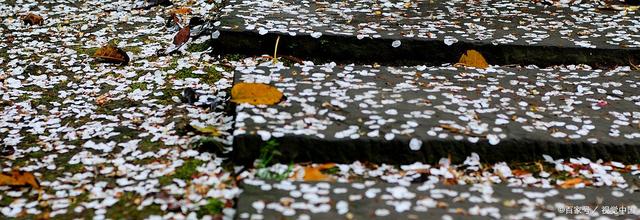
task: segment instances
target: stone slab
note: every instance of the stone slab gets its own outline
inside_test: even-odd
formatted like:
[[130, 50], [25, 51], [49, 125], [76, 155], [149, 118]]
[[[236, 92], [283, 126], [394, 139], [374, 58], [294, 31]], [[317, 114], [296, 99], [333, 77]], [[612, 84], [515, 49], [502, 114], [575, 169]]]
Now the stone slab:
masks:
[[453, 161], [461, 161], [473, 152], [478, 153], [486, 162], [507, 161], [537, 161], [543, 153], [558, 158], [583, 156], [595, 160], [599, 159], [636, 163], [640, 158], [640, 74], [626, 66], [612, 70], [594, 70], [575, 66], [540, 69], [532, 67], [512, 68], [494, 66], [487, 69], [477, 69], [451, 66], [431, 67], [424, 66], [402, 67], [339, 65], [334, 63], [317, 65], [307, 62], [303, 65], [296, 64], [291, 67], [267, 62], [235, 67], [235, 82], [259, 82], [274, 85], [285, 94], [285, 100], [274, 106], [255, 106], [244, 104], [236, 106], [233, 157], [236, 162], [252, 163], [266, 140], [275, 139], [280, 143], [280, 162], [287, 163], [292, 161], [337, 162], [349, 163], [358, 160], [380, 163], [406, 164], [418, 161], [435, 162], [444, 157], [451, 157]]
[[[627, 190], [604, 188], [561, 189], [529, 187], [510, 187], [504, 184], [447, 185], [426, 183], [403, 186], [376, 181], [369, 181], [353, 183], [307, 182], [272, 182], [253, 181], [241, 185], [243, 192], [238, 201], [237, 219], [552, 219], [556, 217], [564, 217], [570, 219], [582, 218], [609, 217], [605, 219], [636, 219], [640, 213], [637, 207], [640, 201], [636, 194]], [[607, 210], [612, 210], [608, 207], [624, 207], [628, 211], [617, 215], [603, 211], [605, 205]], [[573, 210], [568, 214], [568, 208], [579, 209], [579, 213]]]
[[595, 66], [628, 65], [630, 61], [636, 63], [640, 62], [640, 16], [638, 11], [628, 10], [614, 10], [595, 1], [574, 1], [570, 4], [550, 3], [546, 1], [520, 1], [498, 0], [476, 1], [362, 1], [314, 1], [272, 0], [250, 1], [231, 0], [223, 10], [218, 30], [222, 33], [214, 44], [215, 51], [222, 54], [235, 53], [252, 55], [273, 54], [276, 38], [280, 35], [279, 54], [295, 56], [307, 60], [346, 63], [377, 63], [391, 65], [407, 65], [455, 63], [464, 51], [474, 48], [484, 54], [489, 63], [501, 65], [508, 64], [535, 64], [541, 66], [584, 63]]

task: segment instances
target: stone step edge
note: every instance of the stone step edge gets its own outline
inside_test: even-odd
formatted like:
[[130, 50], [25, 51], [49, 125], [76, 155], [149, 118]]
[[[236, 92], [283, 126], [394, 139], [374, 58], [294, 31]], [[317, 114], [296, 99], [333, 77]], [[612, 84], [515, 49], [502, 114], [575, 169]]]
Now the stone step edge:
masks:
[[237, 54], [250, 56], [273, 55], [276, 40], [279, 35], [278, 55], [287, 55], [316, 62], [332, 62], [347, 64], [371, 64], [375, 63], [392, 66], [427, 65], [440, 65], [446, 63], [456, 63], [461, 55], [467, 50], [472, 49], [479, 51], [491, 65], [509, 65], [513, 64], [528, 65], [532, 64], [541, 67], [557, 65], [582, 64], [590, 65], [595, 68], [608, 68], [633, 63], [640, 62], [640, 48], [602, 49], [593, 48], [559, 47], [532, 45], [527, 46], [515, 45], [498, 45], [460, 41], [449, 46], [440, 40], [403, 39], [399, 47], [394, 48], [392, 44], [395, 39], [373, 39], [369, 38], [359, 39], [350, 36], [324, 35], [319, 38], [314, 38], [309, 35], [301, 35], [291, 36], [287, 34], [270, 33], [263, 35], [253, 31], [241, 31], [221, 30], [218, 39], [212, 41], [213, 53], [220, 55]]

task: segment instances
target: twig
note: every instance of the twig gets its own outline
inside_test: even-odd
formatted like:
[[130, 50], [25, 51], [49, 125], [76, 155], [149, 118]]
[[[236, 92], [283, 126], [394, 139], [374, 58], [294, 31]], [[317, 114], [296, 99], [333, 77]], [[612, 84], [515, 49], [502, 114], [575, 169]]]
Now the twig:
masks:
[[635, 69], [638, 70], [640, 70], [640, 67], [634, 64], [631, 60], [631, 58], [629, 58], [629, 61], [628, 59], [630, 65]]
[[280, 38], [280, 36], [277, 36], [275, 47], [274, 49], [273, 64], [276, 64], [278, 62], [277, 57], [277, 51]]

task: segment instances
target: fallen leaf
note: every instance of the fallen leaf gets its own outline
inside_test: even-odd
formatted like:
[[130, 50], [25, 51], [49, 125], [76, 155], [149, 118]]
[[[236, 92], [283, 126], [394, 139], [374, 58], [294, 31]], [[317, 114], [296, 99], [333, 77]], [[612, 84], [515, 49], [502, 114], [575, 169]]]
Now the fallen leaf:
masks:
[[322, 173], [323, 170], [329, 169], [336, 166], [335, 165], [334, 163], [326, 163], [328, 164], [323, 164], [315, 166], [311, 165], [305, 167], [304, 170], [304, 181], [327, 181], [331, 180], [331, 176]]
[[97, 50], [94, 54], [94, 57], [98, 58], [99, 62], [120, 63], [124, 65], [125, 65], [129, 62], [129, 58], [126, 52], [123, 50], [112, 45], [106, 45]]
[[40, 15], [32, 14], [34, 13], [30, 13], [28, 14], [21, 19], [27, 24], [32, 25], [42, 25], [44, 21], [44, 20]]
[[40, 189], [40, 185], [38, 181], [35, 176], [31, 173], [17, 170], [13, 170], [9, 173], [0, 173], [0, 186], [4, 185], [7, 186], [12, 186], [16, 187], [23, 186], [31, 186], [31, 187], [36, 189]]
[[531, 174], [530, 172], [522, 169], [514, 169], [513, 171], [512, 169], [512, 174], [515, 176], [522, 176]]
[[180, 24], [181, 20], [175, 13], [171, 13], [170, 16], [171, 14], [171, 20], [175, 23], [172, 25], [176, 25]]
[[283, 95], [278, 89], [270, 85], [258, 83], [236, 83], [232, 88], [231, 92], [232, 102], [239, 103], [246, 103], [254, 105], [258, 105], [262, 104], [271, 105], [278, 103], [282, 99]]
[[178, 32], [175, 36], [173, 42], [173, 44], [179, 47], [180, 46], [184, 44], [189, 40], [190, 34], [190, 28], [187, 26], [178, 31]]
[[561, 188], [565, 189], [569, 188], [573, 188], [576, 185], [583, 182], [584, 180], [582, 178], [579, 177], [575, 178], [569, 179], [563, 182], [560, 186]]
[[109, 93], [104, 93], [106, 94], [100, 95], [100, 96], [96, 98], [96, 104], [100, 106], [104, 105], [105, 104], [109, 101]]
[[208, 185], [206, 185], [194, 184], [194, 188], [197, 193], [201, 195], [205, 195], [209, 192], [210, 188]]
[[474, 50], [467, 50], [460, 58], [458, 64], [460, 64], [466, 66], [480, 68], [487, 68], [489, 65], [485, 59], [478, 51]]
[[46, 220], [50, 219], [51, 216], [49, 215], [52, 214], [48, 211], [46, 211], [42, 212], [40, 215], [39, 213], [35, 219], [42, 220]]
[[443, 128], [443, 129], [448, 131], [452, 133], [460, 133], [460, 129], [454, 127], [448, 124], [442, 124], [438, 126], [442, 128]]
[[183, 8], [174, 9], [172, 12], [172, 13], [179, 14], [189, 14], [191, 13], [191, 9], [186, 7], [181, 7]]
[[453, 178], [448, 178], [443, 180], [443, 184], [449, 186], [453, 185], [457, 185], [458, 183], [457, 179]]
[[193, 126], [196, 130], [202, 133], [208, 134], [214, 136], [218, 136], [220, 135], [219, 130], [215, 127], [211, 126], [201, 127], [197, 126]]

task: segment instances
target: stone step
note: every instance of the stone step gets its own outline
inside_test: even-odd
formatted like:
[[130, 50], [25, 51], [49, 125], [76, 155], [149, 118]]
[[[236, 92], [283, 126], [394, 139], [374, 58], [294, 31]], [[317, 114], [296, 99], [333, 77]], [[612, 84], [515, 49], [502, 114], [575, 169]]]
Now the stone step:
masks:
[[281, 37], [278, 48], [279, 54], [295, 56], [303, 59], [326, 62], [371, 64], [375, 62], [385, 65], [410, 65], [455, 63], [465, 50], [474, 49], [485, 55], [489, 63], [498, 65], [513, 64], [533, 64], [544, 67], [559, 64], [587, 64], [598, 67], [624, 65], [631, 63], [640, 63], [640, 15], [638, 11], [618, 6], [614, 7], [601, 5], [596, 1], [573, 1], [569, 5], [558, 2], [494, 0], [480, 1], [445, 1], [441, 0], [425, 1], [313, 1], [271, 0], [249, 1], [231, 0], [222, 11], [220, 23], [217, 27], [221, 34], [214, 44], [215, 52], [224, 54], [235, 53], [249, 55], [273, 54], [276, 38]]
[[569, 219], [596, 217], [608, 217], [604, 219], [636, 219], [640, 214], [638, 206], [640, 199], [634, 193], [624, 189], [613, 189], [608, 187], [598, 188], [563, 189], [528, 187], [511, 187], [504, 184], [447, 185], [437, 183], [413, 184], [406, 186], [375, 181], [369, 181], [352, 183], [308, 182], [268, 182], [252, 180], [241, 185], [243, 192], [238, 201], [237, 219], [554, 219], [559, 216]]
[[580, 157], [636, 163], [640, 158], [640, 74], [629, 67], [622, 67], [612, 70], [594, 70], [587, 67], [575, 66], [547, 68], [522, 67], [516, 68], [493, 66], [486, 69], [479, 69], [449, 66], [430, 67], [424, 66], [398, 67], [325, 64], [317, 65], [307, 62], [287, 67], [281, 63], [267, 62], [239, 65], [235, 69], [235, 82], [258, 82], [272, 84], [285, 94], [285, 100], [274, 106], [256, 106], [241, 104], [236, 106], [233, 148], [234, 161], [249, 164], [257, 158], [266, 140], [275, 139], [280, 145], [278, 150], [282, 153], [278, 159], [283, 163], [308, 161], [349, 163], [358, 160], [379, 163], [406, 164], [418, 161], [431, 163], [448, 156], [454, 161], [461, 161], [473, 152], [478, 153], [485, 162], [510, 161], [537, 161], [543, 153], [557, 158]]

